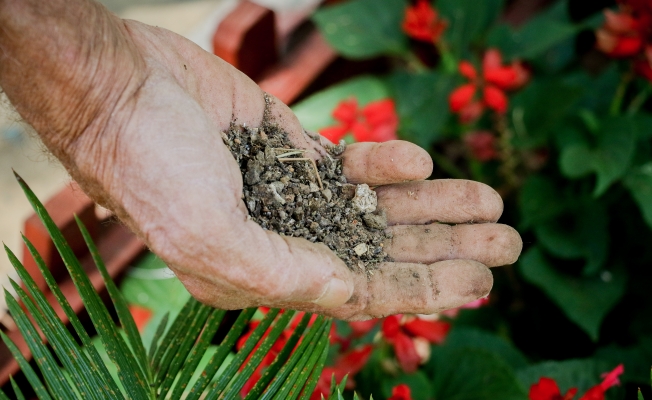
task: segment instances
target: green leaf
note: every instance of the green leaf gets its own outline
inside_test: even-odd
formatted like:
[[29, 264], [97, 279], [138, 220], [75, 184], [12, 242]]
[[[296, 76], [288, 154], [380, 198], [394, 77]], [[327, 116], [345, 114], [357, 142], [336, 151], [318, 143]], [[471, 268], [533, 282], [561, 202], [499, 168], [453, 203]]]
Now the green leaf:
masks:
[[514, 95], [510, 102], [512, 111], [510, 115], [514, 131], [514, 145], [520, 148], [535, 148], [544, 144], [553, 135], [560, 124], [568, 115], [582, 95], [585, 88], [575, 84], [569, 83], [557, 78], [541, 78], [530, 82], [525, 88]]
[[380, 2], [373, 0], [354, 0], [322, 8], [313, 15], [313, 20], [326, 39], [339, 53], [345, 57], [356, 59], [370, 58], [381, 55], [400, 55], [407, 51], [408, 40], [401, 27], [404, 14], [407, 4], [405, 0], [385, 0]]
[[163, 399], [171, 387], [174, 381], [190, 353], [191, 349], [195, 343], [205, 324], [213, 310], [207, 306], [202, 306], [197, 309], [196, 313], [189, 318], [191, 321], [170, 344], [157, 372], [156, 380], [159, 390], [159, 398]]
[[307, 327], [313, 314], [305, 313], [301, 319], [288, 340], [273, 362], [265, 371], [248, 394], [245, 400], [253, 400], [258, 398], [289, 358]]
[[13, 377], [10, 377], [10, 381], [15, 394], [17, 398], [17, 400], [25, 400], [25, 398], [22, 392], [14, 380]]
[[568, 203], [565, 199], [562, 192], [557, 186], [554, 181], [549, 178], [542, 175], [532, 175], [525, 182], [520, 192], [519, 202], [521, 218], [521, 228], [526, 229], [534, 225], [545, 222], [559, 215], [567, 209]]
[[520, 271], [526, 280], [542, 289], [551, 300], [560, 307], [567, 317], [585, 331], [593, 341], [597, 341], [601, 324], [606, 315], [620, 299], [624, 294], [626, 283], [626, 277], [624, 273], [618, 270], [613, 271], [595, 278], [577, 278], [560, 273], [553, 268], [538, 247], [534, 247], [526, 252], [519, 263]]
[[505, 362], [514, 369], [522, 368], [527, 365], [527, 360], [523, 354], [511, 343], [502, 337], [476, 328], [462, 327], [454, 327], [447, 336], [444, 345], [449, 348], [457, 348], [462, 349], [466, 348], [477, 349], [488, 351], [494, 354]]
[[37, 396], [41, 400], [47, 400], [51, 399], [51, 396], [30, 364], [24, 357], [20, 351], [12, 341], [7, 337], [5, 333], [0, 330], [0, 336], [18, 363], [21, 369]]
[[527, 394], [518, 381], [511, 367], [493, 353], [482, 349], [458, 348], [449, 348], [443, 346], [432, 348], [431, 358], [426, 367], [431, 379], [433, 390], [431, 398], [451, 400], [491, 400], [495, 399], [508, 400], [527, 400]]
[[399, 129], [402, 137], [424, 148], [428, 148], [442, 135], [441, 129], [449, 117], [448, 97], [454, 86], [455, 82], [452, 76], [433, 71], [425, 73], [415, 74], [404, 72], [396, 72], [389, 77], [389, 84], [396, 100], [397, 111], [400, 118], [400, 125]]
[[205, 389], [223, 364], [228, 355], [250, 320], [256, 311], [254, 307], [242, 311], [224, 339], [218, 349], [204, 369], [200, 377], [194, 385], [186, 398], [188, 400], [195, 400], [199, 399]]
[[[318, 362], [313, 369], [309, 378], [305, 386], [302, 394], [300, 398], [302, 400], [308, 400], [311, 398], [314, 391], [319, 381], [320, 377], [328, 356], [328, 346], [325, 347]], [[357, 398], [357, 394], [354, 394], [354, 399]]]
[[39, 335], [18, 303], [9, 292], [5, 289], [4, 293], [8, 308], [11, 313], [33, 356], [36, 361], [43, 376], [48, 385], [51, 389], [51, 393], [56, 399], [65, 400], [76, 398], [76, 394], [65, 378], [57, 363], [49, 350], [43, 343]]
[[623, 182], [638, 205], [646, 223], [652, 228], [652, 161], [639, 167], [628, 173]]
[[504, 0], [485, 0], [481, 1], [473, 0], [437, 0], [436, 7], [442, 18], [448, 22], [448, 26], [444, 33], [444, 39], [451, 50], [458, 58], [465, 55], [464, 53], [472, 42], [482, 37], [486, 32], [487, 28], [493, 24], [502, 11]]
[[520, 27], [515, 29], [507, 24], [499, 24], [488, 33], [488, 46], [499, 48], [506, 59], [529, 59], [537, 57], [555, 45], [574, 36], [583, 26], [570, 23], [565, 8], [566, 2], [560, 2], [539, 14]]
[[5, 246], [5, 250], [11, 263], [26, 287], [29, 295], [15, 281], [9, 280], [12, 286], [23, 302], [36, 323], [40, 327], [46, 338], [50, 343], [55, 353], [64, 366], [72, 371], [77, 371], [81, 374], [80, 379], [74, 381], [81, 395], [100, 399], [114, 397], [116, 393], [109, 390], [101, 375], [93, 373], [95, 369], [91, 362], [82, 351], [75, 340], [59, 318], [52, 307], [29, 274], [12, 251]]
[[[188, 357], [183, 364], [181, 370], [177, 375], [176, 371], [174, 376], [178, 375], [178, 379], [175, 383], [174, 391], [171, 396], [172, 399], [182, 398], [182, 394], [190, 383], [191, 379], [202, 359], [209, 347], [213, 338], [227, 312], [223, 310], [213, 310], [202, 331], [201, 336], [193, 348]], [[175, 366], [172, 370], [178, 370]], [[165, 381], [162, 386], [165, 387]]]
[[609, 186], [622, 177], [629, 168], [633, 159], [637, 135], [635, 122], [629, 117], [611, 117], [602, 121], [599, 131], [596, 146], [591, 148], [586, 144], [571, 145], [562, 150], [559, 161], [561, 170], [565, 175], [571, 178], [577, 178], [592, 172], [597, 173], [597, 182], [593, 195], [598, 196], [604, 193]]
[[291, 372], [304, 356], [304, 355], [308, 349], [314, 349], [320, 338], [329, 333], [324, 328], [329, 324], [324, 317], [318, 316], [304, 338], [290, 358], [281, 368], [275, 377], [260, 397], [261, 400], [268, 400], [274, 398], [283, 389], [287, 379]]
[[115, 284], [109, 274], [96, 246], [91, 237], [90, 234], [80, 219], [75, 215], [75, 220], [81, 232], [85, 242], [96, 265], [101, 274], [108, 292], [113, 303], [121, 324], [125, 331], [132, 351], [136, 357], [141, 369], [148, 376], [148, 380], [151, 380], [151, 372], [149, 368], [145, 349], [135, 322], [124, 297]]
[[[294, 311], [285, 311], [279, 318], [276, 324], [267, 332], [276, 317], [279, 313], [280, 309], [270, 309], [251, 334], [243, 346], [238, 352], [235, 357], [213, 386], [206, 396], [206, 400], [216, 400], [221, 392], [224, 390], [254, 349], [255, 347], [259, 346], [257, 350], [252, 356], [250, 361], [254, 369], [250, 366], [242, 371], [234, 383], [236, 387], [244, 385], [253, 372], [257, 364], [261, 362], [266, 352], [272, 347], [283, 331], [294, 314]], [[262, 344], [258, 342], [262, 340]], [[265, 336], [264, 340], [261, 339]]]
[[537, 225], [534, 230], [538, 240], [550, 253], [557, 257], [569, 259], [583, 258], [587, 260], [583, 271], [585, 276], [595, 275], [603, 266], [607, 258], [609, 246], [609, 231], [608, 224], [609, 220], [606, 208], [601, 204], [591, 199], [583, 200], [579, 198], [567, 212], [555, 219]]
[[[119, 393], [120, 391], [117, 385], [113, 380], [106, 366], [92, 342], [91, 338], [82, 325], [78, 317], [59, 288], [52, 274], [42, 258], [32, 243], [23, 234], [22, 238], [29, 252], [36, 263], [51, 292], [55, 297], [59, 305], [61, 306], [78, 336], [81, 340], [87, 353], [89, 354], [94, 368], [98, 375], [100, 375], [106, 385], [108, 386], [111, 393]], [[32, 278], [21, 278], [27, 285]]]
[[124, 386], [129, 392], [131, 398], [139, 400], [148, 398], [148, 391], [145, 389], [148, 385], [142, 370], [122, 337], [118, 333], [110, 315], [70, 247], [42, 204], [23, 180], [16, 174], [17, 179], [34, 210], [50, 235], [83, 301], [90, 318], [99, 334], [105, 347], [112, 360], [118, 367], [118, 373]]
[[562, 394], [572, 387], [577, 388], [580, 395], [587, 391], [591, 387], [601, 382], [600, 375], [609, 370], [609, 364], [593, 359], [575, 359], [577, 360], [553, 361], [547, 361], [527, 367], [517, 371], [517, 376], [524, 386], [528, 388], [532, 385], [538, 382], [541, 377], [546, 377], [554, 379], [557, 383]]
[[361, 107], [372, 101], [378, 100], [389, 97], [390, 93], [386, 84], [381, 80], [375, 77], [369, 76], [362, 76], [334, 85], [325, 90], [316, 93], [304, 100], [292, 106], [293, 111], [305, 129], [315, 131], [338, 123], [332, 117], [332, 113], [335, 108], [341, 101], [352, 97], [356, 98], [360, 107]]

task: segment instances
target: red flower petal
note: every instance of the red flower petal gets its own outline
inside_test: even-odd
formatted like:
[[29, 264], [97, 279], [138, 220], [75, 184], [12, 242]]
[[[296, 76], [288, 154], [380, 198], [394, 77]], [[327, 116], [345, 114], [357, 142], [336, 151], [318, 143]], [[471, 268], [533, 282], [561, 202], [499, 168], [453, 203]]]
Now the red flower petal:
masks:
[[319, 130], [319, 134], [329, 140], [333, 143], [338, 143], [347, 133], [349, 129], [345, 126], [334, 126], [328, 127]]
[[427, 0], [419, 0], [415, 6], [409, 7], [406, 10], [402, 26], [403, 30], [406, 34], [414, 39], [429, 42], [437, 42], [447, 25], [445, 21], [438, 19], [438, 15], [435, 9], [431, 6]]
[[128, 308], [133, 318], [137, 328], [139, 332], [142, 332], [147, 325], [147, 324], [151, 319], [154, 313], [149, 309], [145, 307], [133, 304], [129, 304]]
[[561, 395], [560, 390], [557, 384], [553, 379], [545, 377], [541, 377], [538, 383], [534, 384], [530, 387], [529, 396], [529, 400], [553, 400], [560, 399]]
[[461, 75], [472, 81], [477, 79], [477, 73], [475, 68], [470, 62], [466, 61], [461, 61], [459, 64], [459, 71]]
[[334, 368], [336, 371], [336, 376], [343, 376], [347, 374], [352, 377], [360, 371], [366, 364], [370, 356], [373, 349], [373, 345], [365, 345], [357, 349], [351, 351], [339, 357], [335, 364]]
[[339, 103], [333, 111], [332, 114], [333, 118], [340, 122], [346, 126], [352, 124], [357, 119], [358, 106], [356, 98], [349, 98], [351, 99], [344, 100]]
[[485, 107], [481, 101], [473, 101], [465, 106], [458, 112], [458, 116], [461, 123], [466, 124], [470, 124], [478, 120], [484, 111]]
[[395, 105], [393, 99], [385, 99], [373, 102], [366, 105], [361, 112], [365, 119], [367, 125], [371, 128], [368, 132], [370, 136], [358, 135], [355, 139], [361, 142], [365, 141], [382, 142], [397, 139], [396, 131], [398, 127], [399, 120], [395, 109]]
[[501, 67], [497, 68], [485, 69], [483, 73], [485, 81], [495, 85], [502, 89], [507, 89], [513, 86], [516, 81], [517, 77], [516, 70], [512, 67]]
[[502, 56], [499, 50], [495, 49], [496, 48], [491, 48], [486, 51], [483, 57], [483, 61], [482, 65], [483, 73], [487, 70], [498, 68], [502, 67]]
[[604, 394], [605, 391], [599, 386], [601, 385], [596, 385], [588, 390], [580, 399], [581, 400], [604, 400], [605, 397]]
[[605, 22], [604, 23], [605, 28], [614, 33], [621, 34], [629, 34], [636, 33], [640, 27], [638, 21], [631, 15], [627, 13], [622, 12], [618, 13], [613, 11], [614, 10], [606, 9], [604, 11]]
[[360, 122], [356, 122], [352, 125], [351, 130], [356, 141], [360, 142], [373, 141], [372, 139], [374, 135], [372, 130], [370, 126], [364, 123]]
[[411, 373], [416, 371], [421, 360], [421, 358], [418, 354], [411, 338], [402, 332], [399, 332], [393, 340], [393, 345], [396, 357], [403, 370], [407, 373]]
[[573, 400], [578, 390], [577, 388], [570, 388], [564, 396], [562, 400]]
[[390, 398], [387, 400], [412, 400], [411, 393], [411, 391], [408, 385], [404, 384], [399, 384], [392, 389], [392, 394]]
[[643, 41], [641, 37], [635, 36], [630, 37], [624, 36], [620, 36], [617, 40], [614, 47], [611, 52], [608, 53], [609, 56], [616, 57], [627, 57], [632, 56], [640, 52], [643, 47]]
[[603, 379], [599, 386], [604, 390], [606, 390], [611, 387], [615, 385], [619, 385], [620, 383], [619, 376], [624, 373], [624, 364], [620, 364], [609, 372], [602, 375]]
[[475, 94], [476, 88], [475, 84], [471, 83], [459, 87], [452, 92], [449, 97], [449, 105], [452, 112], [458, 112], [464, 107], [470, 104]]
[[381, 330], [383, 335], [387, 340], [391, 342], [399, 334], [401, 330], [400, 325], [400, 320], [403, 315], [398, 315], [388, 316], [383, 320]]
[[414, 336], [425, 338], [431, 343], [438, 344], [444, 341], [448, 332], [452, 326], [449, 323], [437, 320], [431, 321], [416, 318], [403, 324], [403, 329]]
[[647, 59], [639, 59], [634, 62], [634, 69], [636, 73], [640, 75], [644, 78], [651, 82], [652, 82], [652, 46], [648, 46], [646, 50]]
[[500, 114], [504, 114], [507, 110], [508, 102], [507, 98], [504, 92], [498, 88], [494, 86], [486, 86], [484, 89], [484, 93], [483, 98], [485, 105]]

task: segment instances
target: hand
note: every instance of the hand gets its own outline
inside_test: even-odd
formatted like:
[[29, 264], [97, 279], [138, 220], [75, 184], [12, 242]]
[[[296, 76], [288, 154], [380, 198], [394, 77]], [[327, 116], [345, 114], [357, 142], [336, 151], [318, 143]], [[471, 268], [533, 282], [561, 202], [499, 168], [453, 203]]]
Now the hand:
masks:
[[[172, 268], [193, 296], [207, 304], [228, 309], [265, 305], [311, 311], [346, 319], [361, 319], [399, 313], [430, 313], [458, 306], [488, 294], [493, 282], [488, 267], [514, 263], [523, 244], [513, 228], [495, 223], [503, 211], [500, 196], [485, 184], [459, 180], [424, 181], [432, 171], [432, 162], [425, 151], [407, 142], [362, 143], [349, 146], [343, 156], [344, 173], [351, 182], [378, 186], [379, 207], [386, 210], [393, 238], [386, 245], [388, 254], [396, 261], [382, 264], [372, 277], [352, 272], [325, 245], [277, 235], [248, 220], [242, 197], [242, 178], [238, 166], [219, 136], [232, 123], [260, 126], [265, 106], [262, 91], [248, 78], [218, 58], [173, 33], [131, 21], [121, 21], [96, 4], [80, 0], [74, 4], [86, 13], [83, 18], [67, 15], [63, 0], [54, 0], [46, 7], [39, 2], [40, 14], [29, 9], [31, 1], [0, 3], [0, 23], [6, 27], [0, 34], [0, 84], [23, 117], [34, 126], [47, 145], [91, 197], [112, 210]], [[275, 122], [289, 133], [295, 147], [322, 149], [306, 135], [290, 109], [275, 99], [269, 107]], [[54, 42], [55, 46], [29, 44], [33, 19], [45, 14], [60, 24], [59, 34], [42, 40]], [[20, 61], [22, 70], [6, 62], [11, 58]], [[14, 79], [22, 73], [29, 81]]]

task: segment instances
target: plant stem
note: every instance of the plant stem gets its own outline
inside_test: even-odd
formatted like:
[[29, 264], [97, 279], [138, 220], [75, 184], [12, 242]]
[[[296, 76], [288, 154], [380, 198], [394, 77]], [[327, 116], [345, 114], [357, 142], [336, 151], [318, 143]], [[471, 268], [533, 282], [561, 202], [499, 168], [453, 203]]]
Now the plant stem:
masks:
[[439, 154], [435, 152], [431, 152], [431, 157], [433, 160], [441, 170], [447, 173], [452, 177], [458, 179], [467, 179], [467, 175], [446, 157]]
[[626, 91], [629, 84], [633, 78], [633, 72], [629, 71], [623, 75], [619, 84], [617, 88], [611, 103], [609, 112], [611, 116], [619, 115]]
[[407, 51], [401, 56], [406, 63], [409, 69], [413, 70], [414, 72], [421, 73], [427, 71], [428, 69], [418, 57], [411, 51]]
[[637, 113], [644, 104], [652, 92], [652, 84], [647, 84], [637, 95], [631, 102], [627, 110], [628, 115], [633, 115]]
[[516, 169], [518, 162], [513, 146], [511, 142], [513, 136], [512, 132], [508, 127], [507, 120], [505, 115], [497, 115], [495, 122], [496, 131], [499, 133], [499, 149], [501, 164], [499, 171], [506, 181], [507, 187], [511, 189], [518, 186], [518, 178], [516, 173]]

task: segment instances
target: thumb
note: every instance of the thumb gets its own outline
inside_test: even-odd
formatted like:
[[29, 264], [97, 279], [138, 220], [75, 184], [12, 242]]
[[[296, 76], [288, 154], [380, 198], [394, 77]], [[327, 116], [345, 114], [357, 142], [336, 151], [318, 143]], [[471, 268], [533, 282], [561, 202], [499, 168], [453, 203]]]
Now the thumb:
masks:
[[347, 302], [353, 293], [354, 287], [353, 273], [349, 269], [326, 245], [313, 243], [304, 239], [284, 236], [271, 232], [265, 231], [272, 246], [271, 250], [275, 260], [273, 264], [268, 266], [269, 282], [274, 282], [267, 296], [272, 302], [293, 303], [302, 303], [311, 302], [323, 308], [332, 308], [340, 306]]

